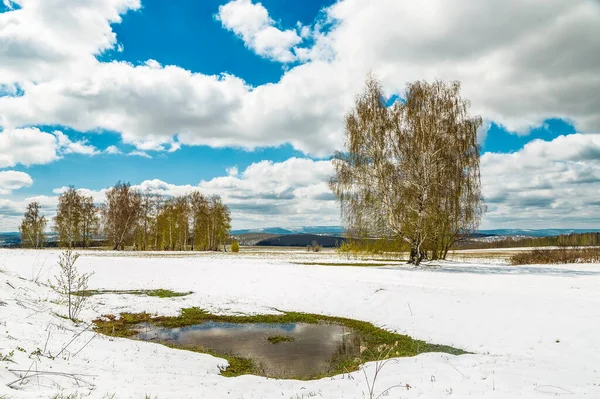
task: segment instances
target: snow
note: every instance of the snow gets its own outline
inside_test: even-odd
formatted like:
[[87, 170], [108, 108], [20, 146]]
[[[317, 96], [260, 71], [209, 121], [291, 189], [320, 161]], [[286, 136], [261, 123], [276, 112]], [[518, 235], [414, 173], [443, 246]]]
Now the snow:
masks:
[[[91, 297], [79, 326], [58, 316], [67, 313], [56, 294], [43, 284], [55, 274], [59, 250], [0, 250], [0, 356], [13, 351], [12, 362], [0, 361], [0, 398], [49, 398], [58, 392], [94, 398], [179, 398], [369, 398], [367, 385], [362, 371], [315, 381], [277, 380], [254, 376], [230, 378], [219, 376], [219, 366], [227, 365], [225, 360], [198, 353], [170, 349], [158, 344], [105, 337], [86, 330], [86, 324], [101, 314], [144, 311], [162, 315], [176, 315], [182, 307], [196, 306], [220, 313], [273, 313], [276, 309], [324, 314], [358, 319], [423, 340], [463, 348], [473, 355], [426, 354], [387, 362], [375, 384], [375, 396], [395, 385], [383, 398], [530, 398], [554, 396], [600, 398], [600, 267], [596, 265], [523, 266], [487, 263], [447, 262], [417, 268], [406, 266], [361, 267], [303, 265], [298, 262], [349, 262], [331, 253], [312, 254], [299, 252], [177, 255], [82, 251], [77, 264], [81, 272], [94, 272], [90, 289], [166, 289], [195, 292], [187, 297], [165, 298], [110, 294]], [[41, 374], [11, 388], [6, 385], [25, 375], [24, 370], [65, 374]], [[365, 372], [372, 379], [376, 363], [366, 364]], [[31, 354], [39, 348], [42, 355]]]

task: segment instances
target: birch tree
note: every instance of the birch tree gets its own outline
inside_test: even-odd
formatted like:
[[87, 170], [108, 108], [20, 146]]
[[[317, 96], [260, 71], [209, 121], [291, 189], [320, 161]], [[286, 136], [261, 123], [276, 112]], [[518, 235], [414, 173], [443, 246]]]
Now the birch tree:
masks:
[[484, 208], [480, 188], [479, 165], [479, 147], [477, 143], [477, 130], [481, 123], [481, 117], [471, 117], [468, 113], [470, 103], [460, 97], [460, 84], [456, 82], [447, 83], [439, 81], [431, 83], [418, 81], [408, 84], [403, 98], [390, 107], [386, 104], [381, 86], [375, 78], [368, 77], [364, 93], [357, 97], [354, 109], [347, 116], [345, 122], [346, 143], [344, 150], [336, 153], [333, 161], [336, 172], [329, 185], [341, 204], [342, 216], [348, 229], [366, 235], [389, 238], [399, 238], [410, 245], [410, 262], [418, 264], [430, 253], [433, 258], [445, 257], [450, 246], [462, 234], [477, 227]]
[[53, 229], [58, 235], [60, 245], [70, 248], [74, 247], [76, 243], [82, 240], [82, 233], [81, 229], [82, 219], [82, 198], [72, 185], [58, 197], [57, 213], [54, 219], [54, 224]]
[[134, 237], [134, 233], [138, 225], [141, 212], [141, 195], [139, 191], [132, 188], [129, 183], [118, 182], [115, 186], [109, 189], [106, 193], [106, 201], [102, 209], [105, 231], [107, 238], [113, 245], [113, 250], [117, 250], [121, 249], [127, 244], [132, 242]]
[[98, 234], [99, 224], [98, 208], [95, 205], [91, 196], [81, 196], [81, 225], [82, 247], [90, 247], [94, 234]]
[[32, 202], [27, 205], [27, 209], [24, 213], [22, 221], [19, 228], [22, 243], [27, 243], [34, 248], [39, 248], [43, 246], [44, 240], [44, 229], [46, 228], [47, 222], [46, 218], [40, 212], [40, 204], [37, 202]]
[[99, 227], [98, 208], [94, 205], [93, 198], [84, 195], [78, 192], [74, 187], [71, 186], [58, 197], [57, 213], [54, 219], [54, 223], [53, 230], [58, 233], [59, 245], [71, 248], [78, 245], [85, 247], [90, 246], [93, 234], [97, 233]]

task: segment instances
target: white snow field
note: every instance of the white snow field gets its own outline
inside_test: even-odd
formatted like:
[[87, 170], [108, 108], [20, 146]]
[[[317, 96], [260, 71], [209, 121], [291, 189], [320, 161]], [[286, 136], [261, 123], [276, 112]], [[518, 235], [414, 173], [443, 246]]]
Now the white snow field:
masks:
[[[144, 254], [82, 251], [77, 264], [81, 272], [94, 272], [89, 288], [108, 289], [166, 289], [195, 292], [187, 297], [163, 298], [116, 294], [93, 296], [81, 316], [85, 323], [77, 325], [56, 315], [65, 315], [66, 306], [57, 301], [58, 296], [44, 284], [55, 273], [59, 250], [0, 250], [0, 357], [11, 358], [0, 362], [0, 398], [61, 397], [120, 398], [369, 398], [369, 394], [363, 371], [315, 381], [276, 380], [256, 376], [220, 377], [219, 370], [227, 361], [207, 355], [168, 348], [159, 344], [102, 336], [86, 329], [86, 324], [101, 314], [144, 311], [161, 315], [176, 315], [182, 307], [198, 306], [217, 313], [267, 313], [276, 309], [315, 313], [358, 319], [423, 340], [462, 348], [475, 354], [458, 356], [436, 353], [396, 359], [386, 364], [376, 382], [374, 396], [395, 385], [380, 398], [541, 398], [545, 397], [600, 398], [600, 265], [516, 266], [497, 264], [444, 262], [441, 266], [358, 267], [303, 265], [292, 262], [348, 262], [333, 254], [282, 253], [270, 254], [209, 254], [166, 256], [162, 253]], [[366, 374], [372, 378], [376, 363], [366, 364]]]

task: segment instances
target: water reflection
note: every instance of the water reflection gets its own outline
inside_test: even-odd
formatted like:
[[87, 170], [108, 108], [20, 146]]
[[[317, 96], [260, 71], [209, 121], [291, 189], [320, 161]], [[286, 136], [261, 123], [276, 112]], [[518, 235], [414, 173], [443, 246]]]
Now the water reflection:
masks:
[[[302, 323], [268, 324], [254, 323], [248, 324], [207, 322], [201, 324], [179, 328], [162, 328], [147, 324], [138, 326], [139, 333], [136, 338], [144, 340], [157, 340], [190, 347], [201, 346], [219, 353], [226, 353], [252, 359], [262, 367], [265, 376], [281, 378], [307, 378], [331, 371], [331, 359], [337, 356], [357, 356], [360, 352], [360, 337], [347, 327], [333, 324], [312, 324]], [[290, 336], [295, 340], [274, 344], [270, 343], [266, 338], [278, 335]]]

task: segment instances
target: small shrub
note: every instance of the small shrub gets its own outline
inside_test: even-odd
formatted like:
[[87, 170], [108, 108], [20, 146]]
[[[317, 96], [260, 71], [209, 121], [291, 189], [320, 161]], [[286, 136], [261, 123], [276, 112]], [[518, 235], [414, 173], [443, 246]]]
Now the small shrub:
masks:
[[60, 269], [59, 274], [55, 276], [56, 284], [50, 283], [50, 286], [64, 298], [68, 304], [68, 316], [72, 321], [76, 320], [78, 316], [89, 296], [81, 295], [77, 295], [77, 293], [88, 291], [88, 283], [89, 279], [93, 273], [83, 274], [79, 274], [75, 264], [80, 254], [74, 253], [69, 248], [59, 256], [59, 265]]
[[321, 252], [319, 251], [323, 248], [316, 242], [318, 241], [313, 240], [311, 245], [308, 246], [308, 250], [314, 252]]
[[235, 253], [239, 252], [240, 248], [238, 240], [234, 240], [231, 246], [231, 251]]

